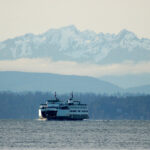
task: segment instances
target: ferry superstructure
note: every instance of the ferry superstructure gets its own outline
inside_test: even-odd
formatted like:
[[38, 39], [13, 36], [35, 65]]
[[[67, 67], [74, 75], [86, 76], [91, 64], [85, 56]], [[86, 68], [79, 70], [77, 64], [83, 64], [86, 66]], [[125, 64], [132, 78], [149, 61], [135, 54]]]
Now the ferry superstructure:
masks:
[[81, 104], [80, 101], [76, 100], [73, 99], [73, 94], [72, 92], [71, 98], [66, 101], [62, 101], [57, 98], [55, 92], [55, 99], [48, 100], [47, 99], [46, 104], [41, 104], [39, 108], [39, 117], [40, 119], [53, 120], [80, 120], [87, 119], [89, 118], [88, 111], [88, 106], [85, 104]]

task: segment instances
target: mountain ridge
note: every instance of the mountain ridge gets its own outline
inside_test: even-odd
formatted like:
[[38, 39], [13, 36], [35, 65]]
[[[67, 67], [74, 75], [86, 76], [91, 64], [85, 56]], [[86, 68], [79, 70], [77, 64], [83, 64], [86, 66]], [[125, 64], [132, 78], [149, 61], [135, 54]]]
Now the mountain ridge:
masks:
[[[129, 62], [134, 66], [139, 65], [144, 62], [146, 64], [150, 59], [150, 39], [142, 38], [138, 38], [135, 33], [132, 32], [125, 29], [121, 30], [118, 34], [113, 34], [107, 33], [105, 34], [101, 32], [96, 34], [94, 31], [89, 30], [79, 31], [75, 26], [71, 25], [72, 26], [68, 26], [56, 29], [51, 29], [41, 34], [37, 35], [30, 33], [10, 39], [0, 42], [0, 61], [5, 60], [15, 60], [23, 58], [33, 59], [35, 58], [46, 59], [50, 58], [54, 62], [60, 61], [65, 62], [74, 62], [80, 64], [80, 63], [87, 64], [94, 64], [103, 66], [119, 64], [123, 64]], [[136, 83], [139, 83], [139, 87], [142, 84], [142, 79], [144, 83], [149, 83], [149, 77], [146, 82], [143, 77], [149, 72], [141, 72], [140, 82], [135, 81], [134, 83], [130, 84], [129, 80], [127, 86], [138, 86]], [[123, 84], [122, 80], [124, 77], [119, 76], [120, 80], [118, 83], [118, 78], [119, 74], [117, 74], [114, 80], [112, 75], [112, 82], [121, 87], [122, 83]], [[129, 74], [125, 74], [125, 76], [130, 75], [129, 71]], [[136, 77], [137, 81], [139, 77]], [[123, 85], [124, 88], [127, 85]], [[111, 76], [109, 73], [108, 76]], [[137, 74], [134, 76], [138, 76]]]
[[135, 93], [138, 94], [136, 93], [141, 94], [150, 94], [150, 84], [146, 84], [148, 85], [137, 86], [137, 87], [128, 88], [127, 91], [131, 93]]
[[7, 71], [0, 71], [0, 91], [16, 91], [20, 92], [25, 91], [41, 91], [45, 92], [50, 91], [56, 91], [60, 93], [67, 93], [72, 91], [81, 93], [83, 92], [84, 93], [88, 92], [89, 93], [105, 93], [109, 94], [113, 93], [118, 92], [122, 89], [117, 86], [112, 84], [111, 83], [96, 79], [96, 78], [85, 76], [65, 75], [54, 74], [46, 73], [35, 73], [27, 72]]
[[145, 61], [150, 59], [150, 39], [143, 38], [139, 39], [134, 33], [129, 31], [125, 29], [121, 30], [118, 34], [100, 33], [96, 33], [93, 31], [88, 30], [82, 31], [78, 30], [75, 26], [71, 25], [57, 29], [51, 29], [41, 34], [37, 35], [31, 34], [27, 34], [11, 39], [0, 42], [0, 53], [1, 51], [0, 59], [3, 60], [7, 59], [30, 58], [43, 58], [48, 57], [54, 60], [85, 62], [96, 63], [101, 64], [120, 63], [129, 60], [136, 61], [140, 61], [144, 60]]
[[147, 84], [139, 86], [124, 88], [122, 88], [116, 85], [115, 84], [102, 79], [99, 79], [87, 76], [68, 75], [64, 75], [49, 73], [35, 73], [31, 72], [11, 71], [0, 71], [0, 91], [4, 91], [23, 92], [29, 92], [27, 91], [34, 92], [38, 91], [45, 92], [52, 92], [56, 91], [61, 94], [65, 93], [69, 93], [72, 91], [79, 93], [87, 93], [104, 94], [108, 94], [108, 95], [120, 93], [121, 94], [150, 94], [150, 84]]

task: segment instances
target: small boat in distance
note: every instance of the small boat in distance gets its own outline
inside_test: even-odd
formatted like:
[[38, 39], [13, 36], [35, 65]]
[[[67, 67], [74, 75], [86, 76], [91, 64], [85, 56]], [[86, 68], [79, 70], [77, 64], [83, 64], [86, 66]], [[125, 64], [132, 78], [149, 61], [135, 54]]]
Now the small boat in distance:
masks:
[[41, 104], [39, 108], [39, 117], [40, 119], [53, 120], [79, 120], [88, 119], [89, 117], [88, 112], [88, 108], [86, 104], [81, 104], [80, 101], [76, 100], [73, 99], [73, 93], [71, 94], [71, 98], [66, 101], [62, 101], [58, 99], [55, 91], [55, 99], [48, 100], [47, 99], [46, 104]]

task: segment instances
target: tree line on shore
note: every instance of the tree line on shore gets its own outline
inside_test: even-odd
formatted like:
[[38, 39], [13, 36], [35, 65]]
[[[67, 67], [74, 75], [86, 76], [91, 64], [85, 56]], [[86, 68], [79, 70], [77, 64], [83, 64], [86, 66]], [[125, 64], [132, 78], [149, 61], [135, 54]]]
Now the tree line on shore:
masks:
[[[122, 95], [116, 94], [117, 95], [112, 95], [102, 94], [104, 95], [89, 93], [75, 93], [73, 98], [79, 100], [83, 103], [89, 104], [88, 105], [90, 119], [119, 120], [125, 120], [123, 119], [132, 120], [149, 120], [150, 118], [150, 95], [133, 95], [127, 94]], [[50, 92], [23, 92], [19, 93], [11, 92], [6, 91], [8, 92], [0, 92], [0, 119], [37, 119], [38, 117], [38, 109], [40, 104], [46, 102], [46, 100], [54, 98], [54, 94]], [[65, 100], [69, 99], [70, 95], [68, 94], [62, 94], [57, 96], [60, 100]]]

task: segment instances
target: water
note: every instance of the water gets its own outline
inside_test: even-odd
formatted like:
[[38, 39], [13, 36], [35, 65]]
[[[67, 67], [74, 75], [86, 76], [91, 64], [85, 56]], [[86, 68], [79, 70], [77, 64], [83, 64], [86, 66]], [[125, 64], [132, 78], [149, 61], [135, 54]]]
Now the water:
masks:
[[150, 149], [150, 121], [91, 121], [93, 120], [85, 121], [50, 121], [28, 120], [0, 120], [0, 149], [5, 150], [23, 150], [27, 149], [32, 150], [66, 150], [64, 149], [71, 150], [87, 150], [85, 149], [92, 150], [98, 150], [96, 149], [105, 150], [109, 150], [111, 149], [116, 150], [120, 150]]

